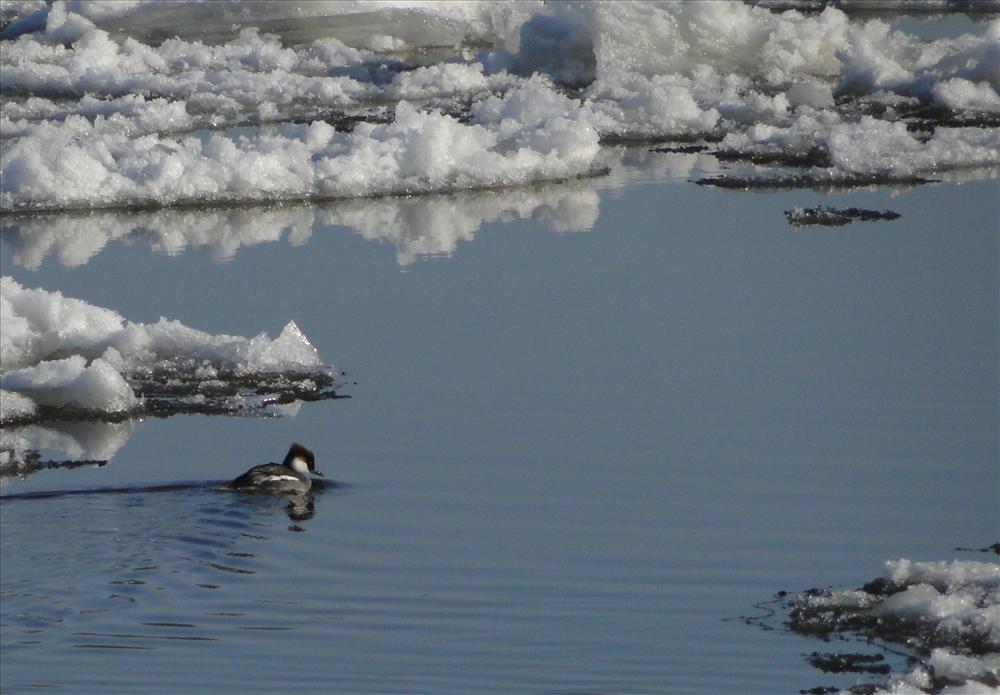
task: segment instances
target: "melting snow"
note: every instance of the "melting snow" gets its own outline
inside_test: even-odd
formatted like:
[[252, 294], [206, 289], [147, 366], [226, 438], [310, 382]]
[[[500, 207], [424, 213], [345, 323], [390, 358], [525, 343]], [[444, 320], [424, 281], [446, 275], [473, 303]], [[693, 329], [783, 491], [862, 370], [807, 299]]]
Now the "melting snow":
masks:
[[814, 590], [792, 599], [788, 623], [794, 631], [828, 637], [836, 634], [857, 633], [865, 637], [902, 645], [922, 656], [922, 662], [908, 674], [893, 676], [879, 693], [914, 695], [918, 693], [1000, 693], [1000, 563], [974, 561], [918, 562], [902, 559], [887, 562], [884, 574], [858, 591]]
[[[859, 19], [834, 6], [815, 13], [715, 2], [325, 2], [288, 3], [260, 0], [232, 3], [141, 0], [113, 3], [57, 0], [53, 5], [16, 4], [6, 11], [2, 58], [3, 84], [0, 208], [8, 210], [178, 204], [403, 194], [516, 185], [595, 172], [599, 139], [724, 139], [725, 151], [750, 158], [773, 150], [819, 154], [824, 178], [901, 180], [944, 169], [1000, 166], [1000, 20], [981, 19], [974, 33], [929, 41], [897, 29], [882, 19]], [[280, 133], [226, 134], [220, 128], [292, 121], [303, 124]], [[158, 35], [155, 26], [171, 26], [171, 35]]]
[[225, 335], [212, 335], [164, 318], [153, 324], [133, 323], [111, 310], [45, 290], [24, 288], [10, 277], [0, 278], [0, 313], [4, 325], [0, 341], [1, 422], [23, 421], [37, 418], [44, 407], [49, 418], [61, 414], [115, 416], [145, 412], [255, 412], [272, 403], [295, 398], [314, 398], [332, 395], [335, 384], [333, 367], [326, 364], [293, 321], [273, 340], [263, 333], [250, 339]]

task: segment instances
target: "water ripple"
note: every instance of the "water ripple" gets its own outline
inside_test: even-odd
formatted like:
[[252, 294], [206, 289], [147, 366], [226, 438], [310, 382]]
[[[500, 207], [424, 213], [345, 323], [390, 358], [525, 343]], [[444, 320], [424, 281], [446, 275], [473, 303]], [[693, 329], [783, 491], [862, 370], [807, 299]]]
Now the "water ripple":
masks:
[[[269, 603], [252, 592], [233, 606], [233, 582], [245, 582], [262, 571], [273, 575], [280, 566], [257, 551], [256, 544], [280, 534], [288, 535], [287, 521], [290, 516], [300, 530], [316, 509], [316, 496], [293, 498], [239, 494], [221, 488], [217, 481], [139, 487], [48, 491], [3, 497], [4, 522], [0, 530], [4, 562], [0, 568], [3, 589], [0, 610], [0, 654], [53, 648], [60, 644], [80, 649], [137, 650], [161, 649], [160, 643], [198, 643], [234, 639], [239, 631], [278, 632], [295, 629], [279, 617], [289, 610], [282, 602]], [[52, 523], [37, 524], [39, 511], [45, 513]]]

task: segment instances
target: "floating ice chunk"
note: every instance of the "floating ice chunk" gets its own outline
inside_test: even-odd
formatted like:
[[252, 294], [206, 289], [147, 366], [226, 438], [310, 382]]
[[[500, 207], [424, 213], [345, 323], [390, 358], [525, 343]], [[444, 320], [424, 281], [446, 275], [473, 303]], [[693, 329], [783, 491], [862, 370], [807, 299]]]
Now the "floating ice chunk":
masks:
[[34, 415], [37, 409], [35, 402], [25, 395], [12, 391], [0, 389], [0, 423], [4, 423], [15, 420], [27, 419]]
[[0, 378], [0, 386], [5, 390], [15, 391], [29, 398], [39, 405], [115, 414], [127, 413], [136, 410], [141, 403], [119, 372], [105, 360], [98, 358], [87, 364], [87, 360], [79, 354], [60, 360], [44, 361], [34, 366], [7, 372]]
[[245, 356], [240, 362], [240, 369], [249, 372], [276, 372], [294, 370], [305, 370], [322, 366], [323, 364], [318, 352], [301, 331], [294, 321], [290, 321], [275, 340], [270, 340], [265, 333], [252, 339], [247, 346]]
[[992, 86], [985, 82], [975, 83], [963, 78], [955, 78], [935, 84], [932, 91], [935, 101], [954, 110], [966, 110], [993, 113], [1000, 113], [1000, 96]]
[[657, 76], [650, 78], [633, 76], [623, 81], [595, 83], [588, 91], [592, 99], [586, 106], [596, 115], [593, 119], [602, 136], [624, 138], [665, 138], [702, 135], [711, 131], [719, 124], [720, 112], [714, 107], [703, 108], [695, 96], [691, 80], [674, 76]]
[[[995, 93], [1000, 87], [1000, 21], [989, 22], [981, 35], [967, 34], [957, 38], [926, 42], [904, 33], [890, 30], [884, 22], [876, 20], [850, 29], [850, 46], [839, 55], [844, 64], [841, 77], [841, 90], [858, 92], [869, 92], [881, 89], [889, 89], [927, 99], [936, 95], [936, 86], [956, 78], [976, 83], [988, 83]], [[967, 86], [960, 83], [950, 89], [955, 92], [969, 91]]]
[[16, 89], [56, 95], [78, 95], [85, 93], [108, 96], [136, 94], [194, 100], [192, 107], [207, 100], [205, 95], [226, 98], [244, 106], [253, 106], [265, 100], [285, 105], [303, 101], [339, 106], [349, 105], [368, 95], [369, 87], [350, 76], [327, 76], [337, 68], [359, 64], [372, 56], [366, 53], [348, 50], [334, 51], [329, 38], [317, 47], [296, 50], [283, 48], [274, 36], [262, 35], [251, 29], [244, 30], [237, 39], [223, 46], [213, 47], [171, 39], [156, 49], [128, 37], [118, 44], [107, 32], [95, 29], [84, 34], [68, 48], [45, 46], [25, 37], [5, 47], [1, 57], [5, 90]]
[[580, 101], [572, 99], [554, 88], [547, 79], [536, 76], [532, 80], [502, 96], [491, 96], [474, 104], [472, 110], [475, 122], [497, 128], [500, 138], [507, 138], [526, 128], [535, 128], [543, 126], [549, 119], [571, 117], [578, 113], [585, 117]]
[[788, 98], [784, 93], [768, 96], [755, 91], [739, 96], [738, 100], [721, 103], [717, 108], [722, 117], [741, 123], [753, 124], [762, 121], [767, 122], [781, 119], [787, 115], [790, 103]]
[[594, 11], [594, 44], [598, 80], [618, 79], [623, 73], [635, 73], [649, 77], [665, 74], [691, 75], [699, 66], [709, 65], [721, 72], [751, 73], [776, 82], [786, 81], [795, 76], [832, 76], [838, 74], [840, 66], [836, 53], [846, 47], [848, 20], [841, 11], [830, 7], [817, 16], [806, 16], [796, 12], [772, 13], [765, 9], [734, 3], [617, 2], [600, 4]]
[[[333, 367], [323, 364], [317, 352], [292, 321], [275, 341], [262, 334], [252, 339], [225, 335], [212, 335], [163, 318], [155, 324], [128, 323], [117, 313], [45, 290], [24, 288], [7, 276], [0, 285], [0, 330], [3, 352], [0, 387], [48, 408], [116, 415], [144, 409], [166, 414], [193, 410], [191, 397], [204, 396], [197, 412], [249, 412], [248, 397], [266, 405], [278, 401], [288, 403], [298, 395], [331, 397], [336, 386]], [[17, 421], [31, 416], [26, 403], [14, 398]]]
[[459, 97], [470, 100], [474, 100], [492, 92], [506, 91], [522, 81], [518, 78], [501, 71], [486, 76], [482, 62], [470, 63], [448, 63], [432, 66], [423, 66], [414, 70], [397, 73], [384, 91], [384, 98], [417, 100], [444, 97]]
[[[761, 49], [760, 62], [764, 75], [769, 82], [777, 84], [803, 77], [832, 77], [840, 73], [842, 69], [838, 53], [845, 47], [848, 37], [849, 19], [839, 8], [828, 7], [817, 15], [800, 14], [796, 12], [785, 12], [772, 16], [767, 40]], [[757, 17], [757, 21], [769, 21]]]
[[305, 51], [296, 53], [296, 59], [295, 66], [298, 70], [324, 73], [339, 67], [347, 67], [376, 61], [375, 56], [369, 51], [348, 46], [334, 37], [329, 37], [315, 40]]
[[950, 596], [943, 594], [929, 584], [916, 584], [885, 599], [875, 611], [877, 615], [888, 616], [909, 620], [917, 620], [926, 616], [938, 621], [947, 621], [976, 607], [971, 596]]
[[906, 59], [900, 54], [908, 47], [902, 43], [907, 37], [899, 32], [893, 32], [888, 24], [879, 20], [874, 20], [863, 25], [851, 27], [849, 46], [838, 55], [843, 63], [840, 89], [846, 91], [869, 92], [881, 89], [899, 88], [914, 82], [914, 73], [902, 66]]
[[662, 84], [655, 78], [649, 82], [649, 90], [640, 91], [627, 96], [620, 101], [621, 108], [626, 114], [625, 123], [632, 129], [638, 129], [651, 135], [661, 134], [700, 133], [712, 130], [718, 122], [720, 112], [713, 108], [703, 109], [698, 105], [690, 93], [682, 87], [668, 84]]
[[871, 695], [925, 695], [930, 692], [939, 695], [995, 695], [1000, 692], [1000, 654], [990, 654], [978, 656], [968, 656], [956, 653], [946, 649], [934, 649], [926, 662], [918, 665], [909, 673], [892, 676], [884, 687], [874, 689]]
[[824, 112], [802, 114], [785, 127], [764, 123], [755, 124], [740, 132], [729, 132], [720, 144], [720, 150], [727, 152], [744, 153], [748, 156], [769, 154], [779, 156], [787, 161], [796, 158], [802, 160], [814, 154], [817, 147], [824, 147], [832, 128], [841, 123], [840, 118], [834, 113]]
[[858, 591], [813, 591], [792, 600], [789, 624], [794, 630], [808, 634], [858, 633], [867, 639], [877, 639], [906, 644], [909, 650], [915, 650], [924, 660], [911, 673], [892, 677], [880, 693], [989, 693], [1000, 688], [1000, 564], [974, 561], [933, 562], [915, 562], [902, 560], [887, 562], [884, 575]]
[[993, 563], [967, 561], [937, 562], [914, 562], [907, 559], [886, 562], [885, 576], [895, 584], [928, 584], [943, 592], [962, 587], [967, 584], [978, 584], [991, 588], [1000, 588], [1000, 566]]
[[187, 111], [185, 103], [161, 98], [147, 100], [141, 95], [129, 95], [113, 99], [98, 99], [87, 94], [72, 106], [64, 102], [59, 103], [38, 97], [32, 97], [22, 103], [12, 102], [0, 104], [0, 126], [5, 137], [14, 138], [29, 135], [39, 127], [44, 127], [42, 119], [62, 121], [82, 136], [90, 136], [103, 132], [116, 132], [133, 136], [150, 133], [180, 131], [192, 128], [195, 122]]
[[816, 112], [799, 116], [787, 128], [759, 123], [739, 133], [728, 133], [722, 142], [719, 150], [744, 154], [749, 160], [758, 155], [774, 155], [785, 160], [797, 158], [799, 163], [830, 167], [820, 171], [829, 178], [846, 175], [893, 179], [903, 179], [950, 169], [993, 166], [1000, 165], [1000, 130], [991, 128], [937, 128], [931, 138], [925, 141], [907, 130], [905, 121], [888, 122], [864, 115], [859, 122], [842, 122], [837, 115], [827, 112]]
[[831, 129], [826, 142], [833, 166], [851, 173], [903, 176], [957, 167], [992, 166], [1000, 164], [1000, 129], [960, 128], [938, 128], [929, 142], [923, 143], [907, 131], [906, 124], [902, 122], [885, 122], [865, 115], [858, 124], [838, 124]]
[[934, 649], [927, 663], [933, 670], [935, 677], [943, 681], [951, 683], [961, 683], [972, 680], [985, 684], [991, 680], [1000, 683], [1000, 653], [989, 655], [977, 658], [954, 653], [946, 649]]
[[44, 41], [55, 43], [71, 43], [95, 28], [95, 24], [85, 17], [75, 12], [67, 11], [66, 3], [62, 0], [58, 0], [46, 9], [47, 13], [45, 20], [45, 29], [43, 37]]
[[543, 132], [527, 125], [511, 133], [510, 142], [500, 143], [494, 133], [478, 125], [466, 125], [443, 113], [424, 113], [404, 101], [398, 104], [393, 124], [361, 124], [351, 133], [337, 133], [321, 122], [293, 137], [260, 135], [249, 139], [214, 135], [205, 142], [196, 138], [170, 139], [147, 136], [131, 139], [112, 134], [86, 139], [52, 125], [14, 142], [1, 157], [0, 208], [45, 208], [202, 202], [364, 196], [393, 193], [412, 193], [524, 183], [587, 174], [598, 151], [597, 134], [590, 126], [554, 118]]
[[65, 297], [59, 292], [25, 288], [9, 277], [1, 277], [0, 285], [0, 372], [21, 368], [63, 355], [81, 352], [97, 357], [103, 351], [106, 343], [125, 326], [124, 318], [116, 312], [75, 299]]

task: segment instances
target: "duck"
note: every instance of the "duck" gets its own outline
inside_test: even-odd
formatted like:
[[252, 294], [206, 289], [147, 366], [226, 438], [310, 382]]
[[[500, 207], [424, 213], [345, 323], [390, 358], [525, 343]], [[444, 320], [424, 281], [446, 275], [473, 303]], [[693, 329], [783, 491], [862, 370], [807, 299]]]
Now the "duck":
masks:
[[315, 467], [315, 458], [313, 452], [298, 442], [294, 442], [290, 447], [282, 463], [272, 463], [254, 466], [231, 482], [230, 487], [235, 490], [271, 493], [286, 493], [301, 494], [309, 492], [312, 486], [311, 475], [326, 477]]

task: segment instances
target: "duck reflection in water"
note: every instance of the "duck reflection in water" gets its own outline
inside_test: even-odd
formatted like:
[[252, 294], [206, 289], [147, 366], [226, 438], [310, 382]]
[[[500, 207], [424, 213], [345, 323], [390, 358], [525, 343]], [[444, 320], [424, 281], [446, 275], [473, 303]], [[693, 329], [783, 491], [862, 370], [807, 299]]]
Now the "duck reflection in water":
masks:
[[315, 496], [311, 493], [303, 493], [290, 496], [286, 508], [286, 513], [291, 521], [304, 521], [313, 517], [315, 513]]

